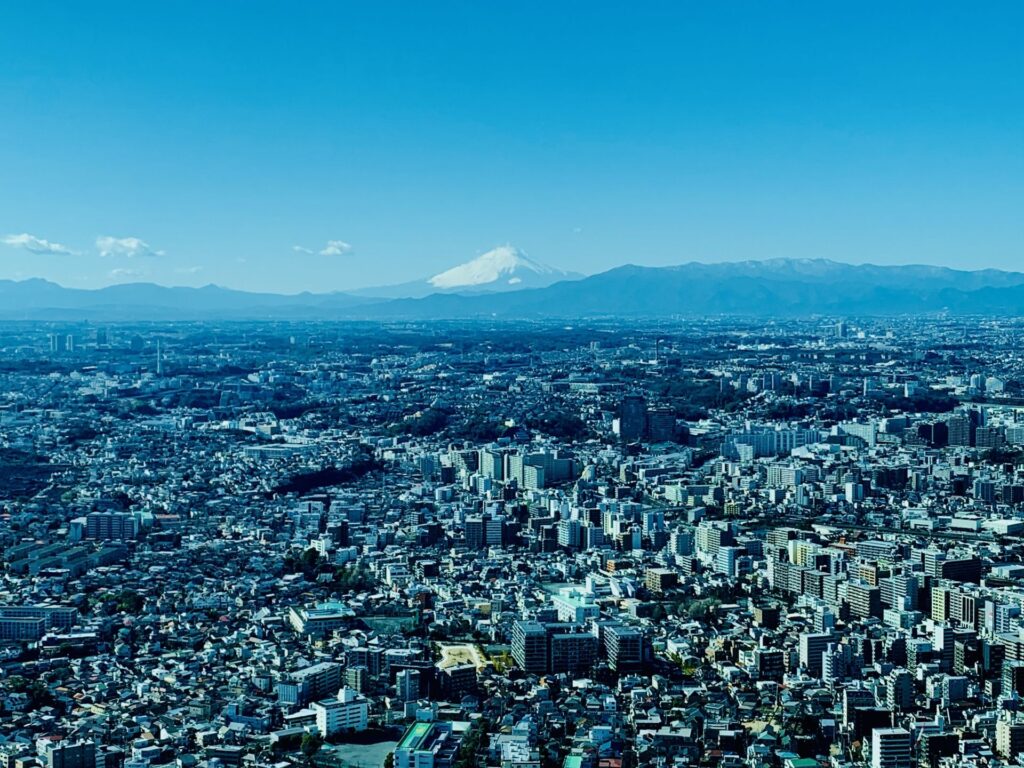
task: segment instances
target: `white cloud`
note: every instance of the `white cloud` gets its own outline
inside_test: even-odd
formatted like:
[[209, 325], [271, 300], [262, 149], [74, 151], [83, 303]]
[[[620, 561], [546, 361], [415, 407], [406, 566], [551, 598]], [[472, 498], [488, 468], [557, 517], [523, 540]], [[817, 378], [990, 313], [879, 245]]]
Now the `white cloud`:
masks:
[[353, 248], [349, 243], [339, 240], [329, 240], [324, 248], [318, 253], [323, 256], [339, 256], [351, 252]]
[[22, 248], [36, 254], [75, 255], [75, 252], [66, 246], [58, 243], [51, 242], [27, 233], [15, 234], [5, 236], [2, 241], [6, 245]]
[[183, 274], [196, 274], [202, 271], [204, 267], [198, 266], [190, 266], [192, 267], [179, 268], [175, 270], [176, 273]]
[[341, 240], [329, 240], [323, 248], [318, 251], [299, 245], [292, 245], [292, 251], [298, 253], [309, 255], [317, 254], [321, 256], [333, 257], [340, 256], [350, 253], [353, 249], [353, 245]]
[[102, 257], [121, 256], [129, 257], [146, 256], [161, 256], [166, 255], [164, 251], [153, 249], [149, 244], [137, 237], [126, 237], [120, 238], [109, 236], [101, 236], [96, 239], [96, 247]]

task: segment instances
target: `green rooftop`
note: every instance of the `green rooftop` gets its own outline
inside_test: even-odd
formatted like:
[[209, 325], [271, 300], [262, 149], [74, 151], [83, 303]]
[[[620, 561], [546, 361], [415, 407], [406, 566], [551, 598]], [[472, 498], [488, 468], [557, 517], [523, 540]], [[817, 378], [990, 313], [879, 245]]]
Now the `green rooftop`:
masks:
[[403, 737], [395, 749], [416, 749], [425, 736], [429, 733], [431, 727], [430, 723], [419, 722], [412, 725]]

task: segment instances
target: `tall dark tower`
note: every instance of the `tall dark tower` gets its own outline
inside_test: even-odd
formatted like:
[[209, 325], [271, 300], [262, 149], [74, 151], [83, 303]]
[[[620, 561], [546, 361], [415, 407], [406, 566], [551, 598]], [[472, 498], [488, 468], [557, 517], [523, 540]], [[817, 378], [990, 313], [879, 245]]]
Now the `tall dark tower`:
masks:
[[625, 441], [634, 441], [643, 437], [646, 424], [646, 402], [644, 397], [640, 395], [628, 395], [621, 401], [619, 419], [619, 434], [621, 439]]

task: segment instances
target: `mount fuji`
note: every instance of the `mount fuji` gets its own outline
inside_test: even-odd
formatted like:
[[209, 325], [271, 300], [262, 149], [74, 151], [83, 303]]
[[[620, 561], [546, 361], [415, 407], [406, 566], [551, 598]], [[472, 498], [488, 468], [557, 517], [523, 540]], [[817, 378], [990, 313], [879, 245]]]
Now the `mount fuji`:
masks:
[[530, 258], [521, 250], [510, 245], [503, 245], [495, 248], [467, 262], [424, 279], [402, 284], [349, 291], [353, 295], [377, 298], [420, 298], [436, 293], [459, 294], [472, 294], [502, 292], [545, 287], [562, 281], [583, 279], [584, 275], [565, 271], [540, 263]]

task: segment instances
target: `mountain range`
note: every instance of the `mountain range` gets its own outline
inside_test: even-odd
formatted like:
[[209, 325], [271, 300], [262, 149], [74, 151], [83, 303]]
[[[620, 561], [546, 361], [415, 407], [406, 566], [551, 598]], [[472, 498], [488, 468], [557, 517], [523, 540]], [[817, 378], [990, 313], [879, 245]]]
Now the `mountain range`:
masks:
[[463, 265], [415, 283], [349, 293], [305, 293], [289, 295], [244, 292], [210, 285], [201, 288], [167, 287], [144, 283], [122, 284], [95, 290], [69, 289], [44, 280], [0, 281], [0, 317], [11, 319], [163, 320], [216, 318], [253, 319], [311, 319], [572, 318], [603, 316], [644, 317], [740, 315], [754, 316], [859, 315], [898, 315], [946, 312], [956, 314], [1024, 315], [1024, 273], [995, 270], [970, 271], [919, 265], [898, 266], [852, 265], [821, 259], [779, 259], [708, 264], [697, 262], [659, 268], [628, 265], [587, 277], [545, 267], [510, 247], [498, 249]]

